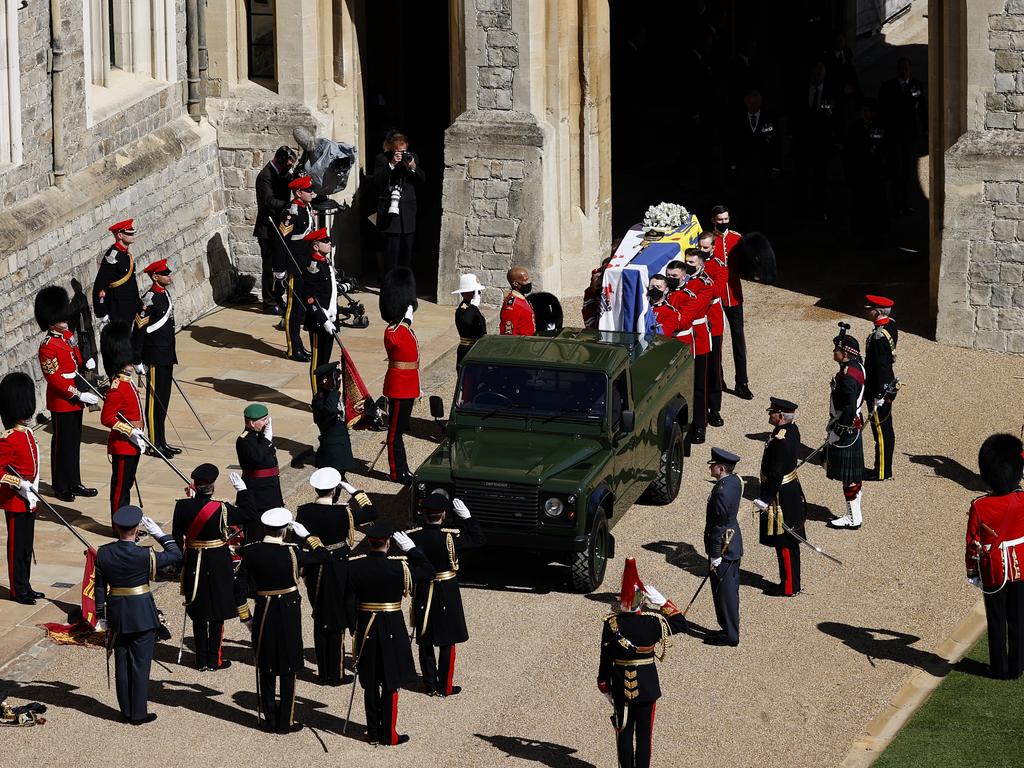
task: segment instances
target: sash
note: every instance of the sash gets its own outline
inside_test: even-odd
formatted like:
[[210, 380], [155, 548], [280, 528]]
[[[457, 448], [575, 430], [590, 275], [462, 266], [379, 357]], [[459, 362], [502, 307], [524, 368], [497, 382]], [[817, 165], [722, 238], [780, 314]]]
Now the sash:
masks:
[[108, 289], [111, 289], [119, 287], [127, 282], [130, 278], [134, 276], [134, 260], [133, 255], [128, 251], [124, 251], [128, 255], [129, 261], [125, 275], [109, 284]]
[[201, 508], [197, 515], [190, 524], [186, 532], [185, 537], [186, 541], [197, 539], [200, 532], [213, 515], [220, 507], [222, 502], [215, 500], [211, 500]]

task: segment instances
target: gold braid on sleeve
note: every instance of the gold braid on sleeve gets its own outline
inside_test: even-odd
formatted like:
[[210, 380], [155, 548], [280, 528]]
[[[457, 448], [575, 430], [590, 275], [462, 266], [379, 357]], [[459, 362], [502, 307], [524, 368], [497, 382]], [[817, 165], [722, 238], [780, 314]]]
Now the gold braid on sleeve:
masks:
[[409, 597], [412, 593], [412, 586], [413, 584], [410, 570], [407, 561], [404, 559], [400, 561], [403, 571], [403, 597]]
[[660, 641], [661, 647], [660, 653], [656, 653], [658, 660], [663, 660], [666, 653], [671, 644], [670, 638], [671, 634], [671, 629], [665, 617], [660, 614], [656, 614], [661, 628], [661, 637]]
[[355, 526], [353, 513], [350, 505], [346, 505], [348, 516], [348, 522], [347, 543], [350, 548], [354, 547], [355, 541]]
[[454, 543], [454, 537], [449, 532], [446, 536], [446, 544], [452, 570], [458, 571], [459, 566]]

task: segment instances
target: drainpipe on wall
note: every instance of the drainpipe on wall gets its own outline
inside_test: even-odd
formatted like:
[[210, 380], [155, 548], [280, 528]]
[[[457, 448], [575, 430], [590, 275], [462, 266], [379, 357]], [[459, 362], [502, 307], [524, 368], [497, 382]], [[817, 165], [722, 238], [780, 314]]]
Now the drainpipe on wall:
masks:
[[189, 114], [196, 122], [200, 122], [202, 116], [199, 89], [200, 82], [199, 75], [198, 14], [198, 0], [186, 0], [186, 41], [187, 63], [187, 109]]
[[197, 28], [198, 32], [198, 68], [200, 83], [200, 114], [207, 117], [206, 99], [208, 87], [208, 54], [206, 28], [207, 0], [198, 0]]
[[51, 44], [51, 99], [53, 168], [54, 184], [59, 188], [64, 187], [65, 175], [64, 120], [64, 97], [63, 78], [64, 64], [63, 59], [64, 53], [61, 36], [62, 20], [60, 0], [50, 0]]

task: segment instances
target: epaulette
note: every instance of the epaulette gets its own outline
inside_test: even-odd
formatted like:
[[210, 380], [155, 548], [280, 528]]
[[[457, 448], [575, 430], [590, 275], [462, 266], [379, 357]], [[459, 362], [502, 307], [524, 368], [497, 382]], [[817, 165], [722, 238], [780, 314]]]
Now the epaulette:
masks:
[[109, 388], [111, 391], [118, 388], [121, 380], [115, 377], [110, 381]]
[[461, 535], [461, 530], [456, 528], [441, 528], [442, 532], [454, 535]]
[[606, 616], [604, 620], [610, 626], [613, 631], [618, 631], [618, 624], [617, 620], [618, 614], [613, 612]]
[[388, 559], [391, 560], [405, 561], [408, 558], [404, 555], [394, 555], [392, 556], [388, 556]]
[[311, 274], [319, 274], [319, 268], [317, 262], [312, 259], [307, 267], [307, 271]]
[[117, 262], [117, 249], [111, 247], [105, 257], [105, 261], [114, 266]]
[[405, 532], [407, 534], [411, 534], [423, 530], [422, 526], [413, 528], [409, 529], [406, 529]]
[[707, 272], [703, 272], [698, 275], [698, 278], [702, 280], [705, 284], [712, 285], [714, 284], [714, 280], [710, 276], [705, 273]]
[[154, 298], [152, 290], [149, 290], [143, 295], [142, 302], [144, 308], [147, 308], [153, 305], [154, 301]]
[[694, 292], [689, 289], [684, 287], [684, 288], [680, 289], [687, 294], [692, 298], [697, 298], [697, 296]]
[[784, 439], [786, 435], [786, 430], [785, 428], [781, 428], [774, 436], [775, 439]]
[[366, 553], [362, 553], [364, 554], [353, 555], [348, 558], [348, 561], [351, 562], [351, 561], [361, 559], [366, 557]]
[[15, 430], [11, 429], [9, 429], [4, 431], [0, 435], [0, 439], [4, 439], [10, 436]]
[[239, 438], [244, 438], [249, 434], [249, 430], [245, 429], [239, 436]]

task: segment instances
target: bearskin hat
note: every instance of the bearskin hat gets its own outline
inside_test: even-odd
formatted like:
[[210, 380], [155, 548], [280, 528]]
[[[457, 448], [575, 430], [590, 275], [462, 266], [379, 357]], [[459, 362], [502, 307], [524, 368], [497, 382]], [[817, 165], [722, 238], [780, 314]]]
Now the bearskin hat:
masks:
[[769, 284], [773, 284], [777, 279], [776, 258], [773, 249], [768, 239], [761, 232], [750, 232], [743, 236], [729, 255], [730, 266], [734, 263], [738, 264], [741, 277], [758, 282]]
[[131, 337], [131, 327], [123, 321], [113, 321], [106, 325], [101, 332], [100, 346], [104, 368], [108, 376], [113, 376], [120, 372], [124, 367], [131, 364], [134, 359]]
[[10, 372], [0, 380], [0, 419], [5, 429], [11, 429], [21, 420], [28, 420], [34, 416], [36, 409], [35, 385], [31, 377], [21, 372]]
[[42, 289], [36, 294], [34, 306], [35, 318], [41, 330], [47, 330], [50, 326], [69, 320], [70, 308], [70, 300], [67, 292], [62, 286], [52, 285]]
[[1011, 434], [992, 434], [984, 441], [979, 451], [978, 461], [981, 476], [997, 495], [1007, 494], [1017, 488], [1024, 473], [1024, 445], [1019, 438]]
[[557, 297], [550, 293], [544, 292], [530, 293], [527, 298], [534, 311], [537, 334], [542, 334], [546, 332], [560, 332], [563, 327], [563, 310]]
[[379, 307], [381, 318], [388, 323], [396, 323], [401, 321], [410, 305], [416, 310], [418, 306], [414, 273], [408, 267], [397, 267], [392, 269], [384, 276], [379, 295]]

